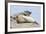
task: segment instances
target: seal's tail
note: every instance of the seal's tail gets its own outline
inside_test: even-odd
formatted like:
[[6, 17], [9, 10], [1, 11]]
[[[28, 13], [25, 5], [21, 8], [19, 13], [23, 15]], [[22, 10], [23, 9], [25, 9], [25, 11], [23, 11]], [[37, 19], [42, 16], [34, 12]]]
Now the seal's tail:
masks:
[[40, 25], [35, 21], [34, 23], [38, 25]]

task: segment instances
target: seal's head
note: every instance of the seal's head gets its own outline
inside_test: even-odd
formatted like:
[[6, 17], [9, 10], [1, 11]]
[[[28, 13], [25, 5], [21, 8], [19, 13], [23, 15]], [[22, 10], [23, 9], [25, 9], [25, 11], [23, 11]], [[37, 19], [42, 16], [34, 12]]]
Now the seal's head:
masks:
[[24, 15], [27, 16], [28, 16], [32, 13], [29, 11], [24, 11]]

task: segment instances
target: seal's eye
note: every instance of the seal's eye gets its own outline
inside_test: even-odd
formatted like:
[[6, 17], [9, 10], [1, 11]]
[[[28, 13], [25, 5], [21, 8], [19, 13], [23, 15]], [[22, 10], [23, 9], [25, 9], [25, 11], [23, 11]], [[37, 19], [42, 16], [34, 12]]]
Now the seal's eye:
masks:
[[26, 14], [23, 15], [28, 16]]

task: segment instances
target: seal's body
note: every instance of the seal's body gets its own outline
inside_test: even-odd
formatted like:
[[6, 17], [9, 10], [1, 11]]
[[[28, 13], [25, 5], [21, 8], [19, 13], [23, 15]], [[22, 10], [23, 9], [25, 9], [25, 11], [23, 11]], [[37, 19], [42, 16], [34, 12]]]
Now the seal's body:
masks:
[[16, 19], [17, 23], [34, 23], [38, 24], [34, 19], [34, 18], [30, 16], [19, 15], [15, 17], [17, 18]]

